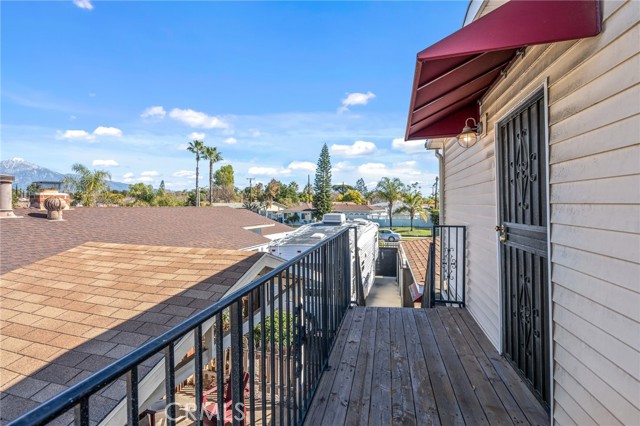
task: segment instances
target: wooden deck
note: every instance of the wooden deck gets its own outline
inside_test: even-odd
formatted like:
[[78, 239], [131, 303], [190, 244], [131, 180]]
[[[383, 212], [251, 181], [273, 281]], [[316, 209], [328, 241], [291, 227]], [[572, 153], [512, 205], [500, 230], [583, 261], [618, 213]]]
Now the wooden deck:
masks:
[[430, 309], [357, 307], [348, 312], [305, 421], [306, 425], [499, 425], [549, 425], [549, 416], [513, 369], [497, 352], [465, 309], [445, 307]]

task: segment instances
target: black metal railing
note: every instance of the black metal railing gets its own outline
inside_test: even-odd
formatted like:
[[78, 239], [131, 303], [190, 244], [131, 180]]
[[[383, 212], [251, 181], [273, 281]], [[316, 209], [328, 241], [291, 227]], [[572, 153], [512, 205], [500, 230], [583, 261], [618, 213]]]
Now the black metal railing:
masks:
[[466, 264], [466, 226], [455, 226], [441, 225], [432, 227], [432, 240], [429, 245], [429, 251], [426, 275], [425, 292], [428, 296], [422, 298], [422, 307], [432, 307], [438, 305], [454, 305], [465, 306], [465, 292], [466, 278], [465, 274]]
[[[137, 425], [150, 404], [160, 402], [169, 426], [186, 417], [196, 425], [209, 424], [299, 424], [303, 422], [338, 331], [352, 298], [352, 260], [349, 248], [350, 229], [345, 229], [202, 311], [10, 423], [11, 426], [42, 425], [65, 414], [79, 426], [104, 420], [104, 409], [89, 401], [97, 392], [124, 377], [126, 381], [126, 395], [117, 408], [109, 413], [109, 424]], [[186, 373], [193, 382], [195, 399], [191, 405], [176, 403], [176, 387], [182, 383]], [[140, 365], [154, 356], [158, 358], [156, 382], [143, 381]], [[215, 369], [215, 377], [210, 385], [205, 384], [205, 367]], [[185, 347], [190, 349], [184, 353], [176, 350]]]

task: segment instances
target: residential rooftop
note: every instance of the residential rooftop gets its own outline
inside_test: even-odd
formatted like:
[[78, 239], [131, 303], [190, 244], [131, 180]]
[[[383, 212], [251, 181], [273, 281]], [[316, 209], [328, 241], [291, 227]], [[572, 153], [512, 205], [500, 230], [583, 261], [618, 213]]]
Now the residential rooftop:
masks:
[[64, 222], [46, 220], [46, 212], [34, 209], [15, 209], [15, 214], [24, 218], [3, 221], [0, 230], [2, 249], [0, 253], [0, 273], [7, 272], [69, 249], [89, 241], [114, 243], [226, 249], [250, 249], [268, 244], [272, 240], [294, 229], [244, 209], [232, 209], [228, 207], [130, 207], [126, 208], [78, 208], [63, 212]]
[[[35, 262], [0, 276], [0, 356], [2, 363], [0, 370], [0, 397], [3, 401], [0, 423], [14, 418], [108, 365], [218, 300], [243, 278], [250, 281], [265, 267], [264, 258], [273, 258], [265, 253], [233, 250], [120, 244], [89, 242]], [[102, 390], [96, 397], [92, 420], [98, 421], [113, 410], [126, 393], [124, 380], [120, 380]], [[159, 355], [144, 362], [138, 371], [142, 379], [161, 359]]]

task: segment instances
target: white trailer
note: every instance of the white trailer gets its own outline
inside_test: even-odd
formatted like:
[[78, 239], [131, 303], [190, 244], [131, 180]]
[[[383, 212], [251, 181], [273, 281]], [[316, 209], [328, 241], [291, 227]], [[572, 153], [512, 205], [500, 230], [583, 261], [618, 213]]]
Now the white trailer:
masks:
[[289, 260], [305, 252], [323, 240], [332, 236], [346, 228], [353, 228], [357, 229], [358, 242], [354, 242], [354, 233], [350, 232], [350, 244], [352, 288], [352, 295], [355, 295], [355, 286], [356, 274], [354, 269], [357, 247], [363, 286], [364, 296], [367, 296], [375, 280], [376, 263], [378, 255], [378, 224], [362, 219], [346, 220], [345, 214], [325, 214], [322, 222], [305, 225], [282, 238], [271, 242], [268, 248], [269, 253], [278, 257]]

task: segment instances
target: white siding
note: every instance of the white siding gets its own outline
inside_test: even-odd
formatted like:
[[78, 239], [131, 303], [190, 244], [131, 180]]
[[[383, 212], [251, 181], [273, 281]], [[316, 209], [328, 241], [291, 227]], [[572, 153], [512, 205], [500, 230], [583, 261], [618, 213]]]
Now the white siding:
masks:
[[[468, 308], [493, 343], [500, 346], [500, 293], [497, 269], [497, 243], [493, 229], [496, 224], [496, 190], [493, 128], [496, 122], [546, 81], [548, 85], [550, 216], [553, 308], [554, 366], [554, 419], [556, 424], [640, 424], [640, 19], [640, 2], [604, 1], [603, 6], [603, 33], [596, 37], [527, 48], [525, 55], [516, 62], [507, 75], [483, 100], [482, 113], [488, 113], [488, 133], [472, 148], [464, 151], [451, 141], [446, 143], [444, 169], [445, 220], [447, 224], [464, 224], [468, 226]], [[499, 3], [489, 1], [483, 13]]]

